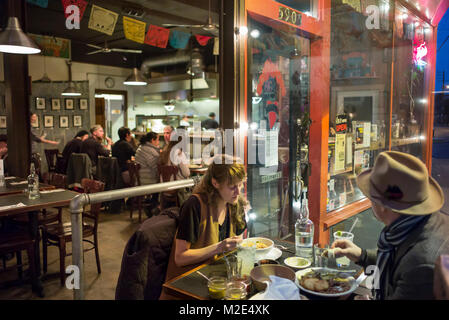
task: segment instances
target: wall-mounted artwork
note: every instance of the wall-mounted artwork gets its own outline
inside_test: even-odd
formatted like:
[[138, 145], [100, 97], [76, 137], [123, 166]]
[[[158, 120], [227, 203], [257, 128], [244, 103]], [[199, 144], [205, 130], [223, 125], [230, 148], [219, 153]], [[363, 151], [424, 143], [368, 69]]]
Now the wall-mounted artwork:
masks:
[[53, 128], [53, 121], [54, 117], [53, 116], [45, 115], [44, 118], [44, 127], [47, 128]]
[[7, 123], [6, 116], [0, 116], [0, 128], [5, 129], [3, 128], [7, 128]]
[[74, 100], [72, 99], [66, 99], [65, 102], [65, 109], [68, 110], [73, 110], [74, 108]]
[[36, 109], [39, 110], [45, 110], [45, 98], [41, 98], [37, 97], [36, 100]]
[[32, 127], [35, 128], [39, 128], [39, 117], [40, 116], [36, 115], [36, 121], [32, 123], [31, 124]]
[[59, 119], [60, 122], [59, 123], [60, 128], [68, 128], [69, 126], [69, 117], [67, 116], [60, 116]]
[[76, 127], [81, 127], [82, 125], [82, 116], [80, 115], [74, 115], [73, 118], [73, 126]]
[[79, 106], [80, 110], [87, 110], [88, 108], [88, 100], [86, 99], [80, 99], [79, 102]]
[[53, 99], [51, 100], [52, 102], [52, 110], [60, 110], [61, 108], [60, 103], [60, 99]]

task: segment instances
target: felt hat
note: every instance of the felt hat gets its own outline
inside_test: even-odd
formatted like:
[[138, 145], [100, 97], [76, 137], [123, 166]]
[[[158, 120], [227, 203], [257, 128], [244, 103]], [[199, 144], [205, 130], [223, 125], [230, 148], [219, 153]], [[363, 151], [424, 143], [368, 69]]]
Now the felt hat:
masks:
[[387, 151], [379, 154], [375, 162], [374, 167], [363, 172], [357, 177], [357, 183], [360, 190], [371, 200], [391, 209], [395, 212], [402, 214], [415, 215], [426, 215], [436, 212], [441, 209], [444, 203], [444, 194], [440, 186], [433, 178], [428, 175], [428, 170], [421, 160], [411, 155], [405, 153], [393, 151]]

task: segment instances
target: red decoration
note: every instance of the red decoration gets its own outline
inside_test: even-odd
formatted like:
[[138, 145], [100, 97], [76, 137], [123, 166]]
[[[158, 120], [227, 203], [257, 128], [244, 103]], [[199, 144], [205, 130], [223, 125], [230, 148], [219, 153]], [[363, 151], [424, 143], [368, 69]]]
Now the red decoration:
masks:
[[80, 17], [80, 21], [82, 20], [84, 13], [85, 10], [88, 4], [88, 2], [84, 0], [61, 0], [63, 6], [65, 18], [66, 18], [70, 15], [66, 13], [66, 8], [71, 5], [74, 5], [78, 7], [79, 9]]
[[197, 42], [202, 46], [203, 46], [207, 45], [208, 41], [213, 37], [211, 37], [200, 35], [195, 35]]
[[165, 28], [159, 27], [154, 25], [150, 25], [144, 42], [147, 44], [158, 47], [162, 48], [166, 48], [168, 43], [170, 32], [170, 30]]

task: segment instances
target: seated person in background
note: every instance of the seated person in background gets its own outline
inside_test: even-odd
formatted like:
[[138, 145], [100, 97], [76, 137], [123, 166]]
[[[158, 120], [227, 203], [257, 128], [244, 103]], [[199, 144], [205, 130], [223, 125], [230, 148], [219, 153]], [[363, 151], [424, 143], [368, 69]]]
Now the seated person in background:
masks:
[[[217, 255], [233, 250], [242, 240], [242, 235], [246, 227], [246, 211], [248, 207], [247, 201], [240, 195], [241, 189], [246, 178], [245, 167], [234, 159], [232, 164], [225, 164], [225, 156], [219, 154], [223, 164], [212, 163], [202, 180], [193, 190], [193, 194], [183, 205], [180, 210], [180, 219], [178, 228], [172, 248], [168, 264], [166, 280], [171, 279], [213, 258]], [[171, 298], [163, 292], [160, 299]]]
[[419, 159], [408, 154], [394, 151], [387, 151], [379, 154], [372, 169], [366, 170], [357, 177], [357, 184], [361, 191], [370, 199], [374, 216], [385, 225], [380, 235], [377, 246], [377, 250], [368, 250], [362, 249], [348, 240], [337, 240], [331, 245], [335, 250], [335, 257], [345, 256], [365, 268], [376, 265], [379, 278], [378, 286], [375, 291], [375, 297], [379, 300], [385, 300], [434, 299], [433, 288], [435, 261], [440, 255], [449, 253], [449, 216], [439, 211], [444, 203], [444, 195], [442, 189], [434, 179], [428, 176], [428, 171], [424, 163]]
[[1, 134], [0, 137], [0, 159], [3, 160], [4, 177], [8, 175], [7, 166], [8, 149], [7, 144], [7, 135], [3, 134]]
[[117, 158], [118, 163], [122, 174], [123, 180], [126, 184], [129, 184], [130, 180], [129, 174], [127, 166], [127, 161], [134, 159], [135, 152], [130, 143], [132, 139], [130, 128], [122, 127], [118, 129], [118, 133], [120, 140], [115, 143], [112, 147], [112, 156]]
[[140, 176], [141, 184], [144, 185], [158, 183], [159, 181], [157, 164], [158, 166], [160, 153], [159, 142], [159, 137], [157, 133], [153, 132], [149, 132], [144, 137], [143, 135], [140, 141], [140, 145], [136, 152], [135, 158], [136, 162], [140, 164]]
[[214, 112], [211, 112], [209, 115], [209, 119], [202, 121], [201, 126], [207, 130], [210, 129], [216, 129], [219, 127], [218, 123], [215, 119], [216, 116]]
[[66, 173], [69, 160], [72, 153], [80, 153], [82, 144], [89, 136], [89, 132], [85, 130], [80, 130], [72, 140], [67, 143], [63, 150], [62, 155], [62, 167], [63, 173]]
[[174, 127], [173, 127], [170, 125], [166, 126], [165, 125], [163, 133], [164, 135], [164, 143], [163, 148], [166, 148], [168, 145], [170, 141], [170, 137], [171, 137], [173, 130], [174, 132]]
[[92, 161], [92, 167], [96, 167], [98, 160], [98, 156], [102, 156], [109, 157], [112, 143], [111, 138], [105, 137], [107, 141], [107, 145], [103, 146], [102, 144], [104, 133], [102, 126], [97, 124], [90, 129], [91, 135], [88, 139], [84, 140], [81, 147], [80, 153], [86, 153]]

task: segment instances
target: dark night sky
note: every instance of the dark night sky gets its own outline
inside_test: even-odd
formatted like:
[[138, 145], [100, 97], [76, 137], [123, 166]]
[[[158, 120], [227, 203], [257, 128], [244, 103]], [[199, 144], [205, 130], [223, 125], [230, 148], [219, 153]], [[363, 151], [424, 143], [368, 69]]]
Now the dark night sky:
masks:
[[438, 27], [437, 44], [438, 51], [437, 52], [437, 59], [435, 91], [439, 91], [443, 88], [442, 77], [442, 72], [445, 71], [445, 84], [449, 86], [449, 9], [440, 22]]

